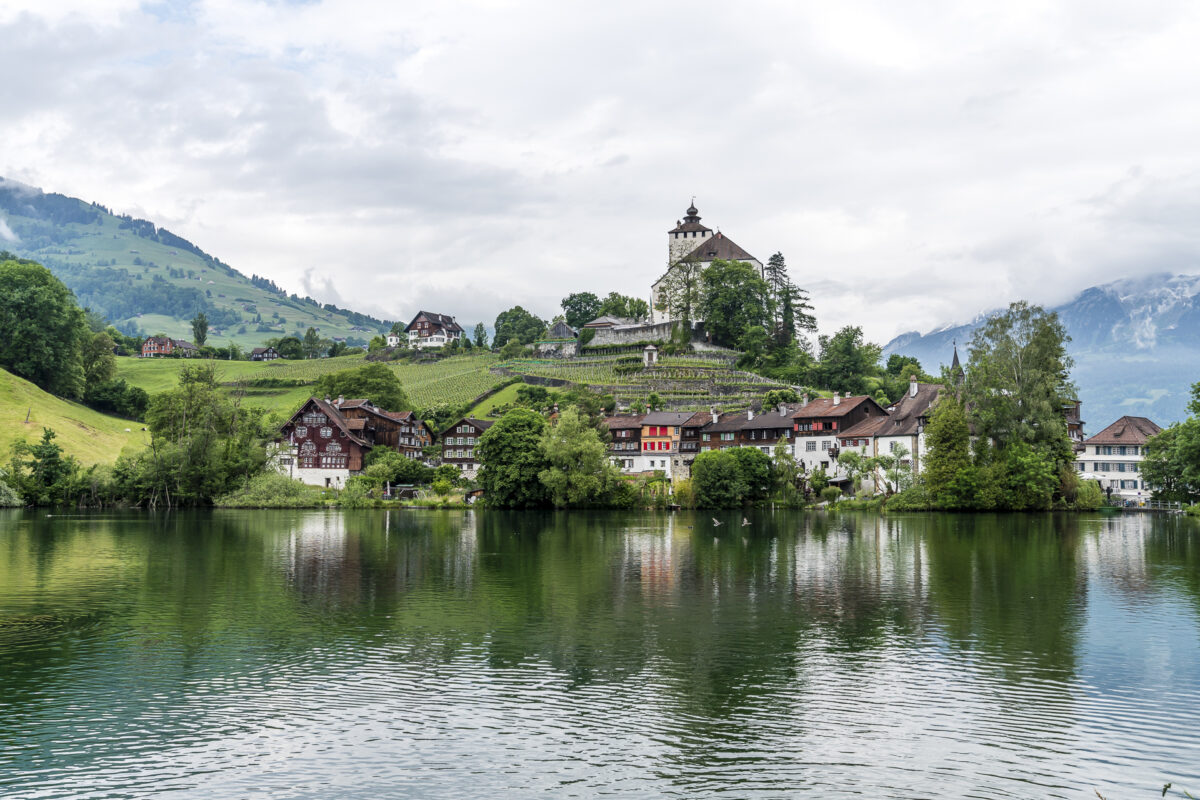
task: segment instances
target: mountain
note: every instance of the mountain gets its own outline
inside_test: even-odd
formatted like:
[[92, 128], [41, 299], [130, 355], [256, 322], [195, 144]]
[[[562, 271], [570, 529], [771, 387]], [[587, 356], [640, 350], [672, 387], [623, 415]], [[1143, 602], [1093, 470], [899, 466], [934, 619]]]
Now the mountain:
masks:
[[161, 334], [191, 340], [190, 320], [202, 310], [210, 323], [209, 345], [235, 341], [242, 347], [256, 346], [270, 338], [304, 332], [312, 326], [325, 338], [343, 338], [350, 344], [365, 344], [373, 336], [389, 329], [392, 323], [285, 292], [266, 277], [245, 275], [177, 235], [148, 221], [113, 213], [103, 206], [0, 178], [0, 248], [42, 263], [72, 289], [81, 304], [102, 314], [126, 334]]
[[[1071, 337], [1068, 350], [1076, 362], [1072, 374], [1083, 403], [1086, 432], [1095, 433], [1122, 415], [1146, 416], [1163, 426], [1185, 418], [1191, 385], [1200, 380], [1200, 275], [1155, 274], [1141, 278], [1122, 280], [1086, 289], [1068, 302], [1055, 308]], [[965, 345], [986, 314], [966, 324], [943, 327], [925, 334], [910, 332], [899, 335], [885, 346], [884, 354], [901, 353], [917, 357], [927, 370], [936, 374], [939, 364], [950, 363], [955, 340], [960, 348], [960, 356], [966, 360]]]

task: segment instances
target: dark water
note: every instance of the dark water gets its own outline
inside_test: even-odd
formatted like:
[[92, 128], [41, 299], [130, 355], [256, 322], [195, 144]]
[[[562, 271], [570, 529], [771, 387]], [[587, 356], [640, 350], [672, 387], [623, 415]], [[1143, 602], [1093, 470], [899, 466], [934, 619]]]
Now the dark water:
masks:
[[28, 513], [0, 515], [0, 798], [682, 797], [1090, 797], [1153, 798], [1166, 781], [1200, 794], [1200, 524], [1166, 517], [757, 515], [746, 528], [737, 514], [715, 528], [708, 516], [406, 512], [241, 512], [53, 517]]

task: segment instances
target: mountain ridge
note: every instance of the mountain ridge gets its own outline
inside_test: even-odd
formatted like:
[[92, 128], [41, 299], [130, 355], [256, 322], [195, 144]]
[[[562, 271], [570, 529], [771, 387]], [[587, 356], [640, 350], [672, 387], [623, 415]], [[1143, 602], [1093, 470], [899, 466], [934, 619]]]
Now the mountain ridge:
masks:
[[[1076, 363], [1072, 372], [1086, 417], [1096, 420], [1086, 428], [1093, 433], [1122, 415], [1146, 416], [1163, 426], [1185, 418], [1191, 385], [1200, 378], [1200, 274], [1158, 272], [1084, 288], [1070, 300], [1048, 309], [1057, 312], [1071, 338], [1067, 350]], [[913, 330], [899, 334], [884, 346], [884, 354], [901, 353], [917, 357], [928, 370], [937, 371], [937, 365], [950, 363], [955, 340], [962, 349], [963, 359], [972, 334], [989, 314], [982, 314], [967, 323], [942, 326], [923, 334]]]
[[107, 207], [0, 177], [0, 248], [43, 263], [73, 291], [80, 303], [108, 317], [121, 331], [146, 335], [159, 334], [191, 339], [190, 319], [203, 310], [210, 322], [210, 344], [236, 342], [242, 347], [256, 346], [273, 337], [304, 332], [313, 326], [326, 338], [343, 339], [349, 344], [365, 344], [372, 336], [390, 329], [390, 322], [287, 292], [268, 278], [253, 274], [248, 276], [180, 236], [149, 221], [112, 212]]

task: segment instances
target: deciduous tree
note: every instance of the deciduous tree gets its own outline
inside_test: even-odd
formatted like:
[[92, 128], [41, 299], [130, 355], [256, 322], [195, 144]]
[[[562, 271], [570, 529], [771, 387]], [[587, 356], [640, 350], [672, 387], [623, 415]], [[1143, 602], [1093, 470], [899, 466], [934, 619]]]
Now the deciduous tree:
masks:
[[549, 466], [540, 446], [542, 434], [547, 423], [539, 413], [519, 407], [508, 412], [481, 436], [475, 449], [476, 456], [482, 465], [478, 481], [484, 492], [484, 500], [488, 506], [504, 508], [527, 508], [545, 506], [549, 501], [549, 494], [544, 484], [536, 477]]

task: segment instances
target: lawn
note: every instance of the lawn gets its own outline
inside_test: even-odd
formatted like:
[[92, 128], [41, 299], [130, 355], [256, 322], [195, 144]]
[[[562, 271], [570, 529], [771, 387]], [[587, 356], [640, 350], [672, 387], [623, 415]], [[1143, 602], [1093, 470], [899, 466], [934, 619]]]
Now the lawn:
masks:
[[0, 460], [7, 461], [13, 443], [21, 439], [31, 442], [41, 439], [43, 427], [51, 428], [56, 434], [56, 441], [66, 453], [74, 456], [85, 465], [113, 462], [127, 444], [139, 449], [149, 436], [142, 431], [142, 423], [112, 417], [51, 395], [25, 380], [0, 369]]
[[512, 384], [483, 400], [469, 411], [467, 415], [481, 419], [487, 419], [495, 408], [514, 402], [517, 396], [517, 390], [524, 384]]

